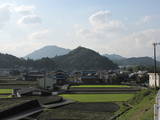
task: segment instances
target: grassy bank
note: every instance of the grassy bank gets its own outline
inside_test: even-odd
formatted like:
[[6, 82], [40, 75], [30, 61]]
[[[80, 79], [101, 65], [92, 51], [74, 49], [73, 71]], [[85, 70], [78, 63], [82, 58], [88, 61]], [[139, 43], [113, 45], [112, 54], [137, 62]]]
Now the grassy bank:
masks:
[[74, 88], [75, 87], [129, 87], [131, 86], [123, 85], [79, 85], [75, 86], [70, 86]]
[[133, 94], [64, 94], [60, 96], [63, 96], [65, 98], [74, 100], [80, 102], [111, 102], [122, 101], [126, 101], [130, 99], [135, 95]]
[[155, 97], [157, 92], [155, 90], [147, 89], [149, 90], [144, 90], [136, 94], [133, 98], [128, 101], [129, 104], [133, 106], [134, 107], [122, 115], [118, 118], [116, 119], [119, 120], [153, 120], [153, 114], [154, 110], [153, 108], [155, 101]]

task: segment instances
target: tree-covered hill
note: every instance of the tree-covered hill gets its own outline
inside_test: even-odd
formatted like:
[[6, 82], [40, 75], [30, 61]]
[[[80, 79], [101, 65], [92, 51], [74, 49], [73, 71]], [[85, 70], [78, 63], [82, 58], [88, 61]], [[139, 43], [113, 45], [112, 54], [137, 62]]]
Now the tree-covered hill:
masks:
[[55, 63], [52, 59], [48, 58], [43, 58], [38, 60], [34, 60], [28, 59], [27, 60], [13, 56], [14, 55], [4, 54], [0, 53], [0, 68], [10, 68], [12, 69], [17, 68], [21, 68], [19, 67], [26, 69], [32, 67], [30, 68], [37, 69], [48, 70], [52, 70], [56, 69], [56, 65]]
[[41, 70], [53, 70], [60, 69], [68, 71], [79, 70], [102, 70], [113, 69], [117, 68], [117, 65], [107, 58], [94, 51], [93, 50], [82, 47], [78, 47], [78, 48], [73, 50], [67, 54], [62, 56], [58, 56], [54, 58], [44, 58], [37, 60], [27, 59], [27, 60], [10, 55], [6, 54], [0, 54], [0, 68], [17, 68], [21, 67], [26, 68], [31, 68]]
[[15, 67], [22, 66], [24, 62], [23, 60], [19, 58], [12, 55], [6, 54], [4, 54], [0, 53], [0, 68], [14, 68]]
[[62, 56], [59, 56], [52, 59], [57, 63], [58, 67], [62, 69], [71, 71], [74, 70], [100, 70], [109, 69], [113, 69], [117, 68], [117, 65], [112, 62], [112, 61], [105, 57], [100, 55], [100, 54], [90, 49], [89, 49], [82, 47], [78, 47], [67, 54]]

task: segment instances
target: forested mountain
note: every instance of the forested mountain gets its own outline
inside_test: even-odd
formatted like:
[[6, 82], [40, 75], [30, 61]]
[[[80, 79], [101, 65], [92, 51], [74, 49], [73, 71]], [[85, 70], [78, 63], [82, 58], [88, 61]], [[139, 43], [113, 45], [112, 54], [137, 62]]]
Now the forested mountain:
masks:
[[6, 54], [1, 54], [0, 57], [0, 68], [15, 68], [22, 67], [27, 69], [28, 68], [32, 68], [40, 70], [51, 70], [60, 69], [68, 71], [79, 70], [100, 70], [113, 69], [117, 68], [117, 65], [107, 58], [92, 50], [82, 47], [78, 47], [78, 48], [73, 50], [67, 54], [66, 55], [58, 56], [57, 56], [53, 58], [44, 58], [37, 60], [28, 59], [24, 59], [18, 58], [14, 56]]
[[105, 57], [100, 55], [100, 54], [90, 49], [88, 49], [83, 47], [79, 47], [75, 49], [67, 54], [62, 56], [58, 56], [53, 59], [57, 64], [59, 68], [66, 70], [100, 70], [109, 69], [113, 69], [117, 68], [117, 65], [112, 62], [112, 61]]
[[[147, 67], [152, 66], [154, 66], [154, 62], [153, 58], [149, 57], [136, 57], [126, 58], [119, 55], [113, 54], [104, 54], [104, 56], [108, 58], [114, 62], [115, 63], [121, 66], [128, 66], [132, 65], [130, 66], [134, 65], [132, 66], [136, 65], [137, 67], [137, 65], [144, 66], [149, 66]], [[157, 65], [159, 65], [160, 67], [160, 62], [158, 61], [157, 60]]]
[[28, 59], [27, 60], [13, 56], [14, 55], [4, 54], [0, 53], [0, 68], [9, 68], [13, 69], [18, 68], [25, 68], [23, 69], [31, 68], [36, 69], [47, 70], [51, 70], [56, 69], [56, 65], [54, 61], [52, 59], [48, 58], [43, 58], [38, 60], [34, 60]]
[[43, 58], [44, 57], [52, 58], [56, 56], [68, 54], [67, 53], [71, 50], [63, 48], [56, 46], [46, 46], [44, 47], [39, 49], [25, 56], [24, 58], [34, 59], [34, 60]]
[[[154, 60], [150, 57], [135, 57], [118, 60], [114, 63], [106, 57], [102, 56], [98, 53], [90, 49], [82, 47], [79, 47], [69, 52], [68, 54], [60, 56], [57, 56], [53, 58], [43, 58], [38, 60], [26, 59], [20, 58], [7, 54], [0, 54], [0, 68], [20, 68], [18, 67], [26, 68], [30, 67], [35, 69], [44, 70], [53, 70], [60, 69], [68, 71], [79, 70], [102, 70], [113, 69], [117, 68], [117, 64], [123, 66], [133, 65], [148, 66], [153, 66], [154, 64]], [[160, 62], [157, 61], [157, 66], [160, 66]]]
[[[154, 62], [153, 58], [149, 57], [131, 57], [133, 58], [129, 58], [122, 60], [117, 61], [117, 64], [120, 65], [126, 66], [129, 65], [136, 65], [149, 66], [154, 66]], [[157, 60], [157, 65], [160, 66], [160, 62], [158, 61]]]
[[23, 62], [23, 60], [19, 58], [12, 55], [6, 54], [4, 54], [0, 53], [0, 68], [14, 68], [15, 67], [22, 66]]

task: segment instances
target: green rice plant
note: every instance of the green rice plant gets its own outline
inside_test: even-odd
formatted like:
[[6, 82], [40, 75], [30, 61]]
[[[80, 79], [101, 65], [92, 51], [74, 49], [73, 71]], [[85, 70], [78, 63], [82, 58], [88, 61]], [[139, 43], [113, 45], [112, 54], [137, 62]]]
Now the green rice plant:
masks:
[[78, 85], [76, 86], [70, 86], [73, 87], [131, 87], [127, 85]]
[[133, 94], [62, 94], [64, 95], [59, 95], [67, 99], [70, 99], [81, 102], [112, 102], [123, 101], [127, 101], [133, 97], [135, 95]]

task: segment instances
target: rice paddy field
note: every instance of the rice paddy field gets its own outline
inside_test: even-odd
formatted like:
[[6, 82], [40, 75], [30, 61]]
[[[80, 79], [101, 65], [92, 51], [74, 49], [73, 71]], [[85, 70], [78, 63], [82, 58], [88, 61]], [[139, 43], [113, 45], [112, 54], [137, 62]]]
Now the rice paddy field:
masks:
[[109, 120], [111, 116], [113, 116], [115, 111], [119, 110], [119, 105], [118, 105], [114, 103], [83, 103], [78, 102], [71, 104], [67, 105], [54, 109], [48, 109], [46, 110], [37, 117], [36, 119], [41, 120], [52, 120], [50, 119], [57, 120]]
[[126, 101], [130, 99], [135, 95], [133, 94], [62, 94], [61, 96], [67, 99], [71, 99], [79, 102], [115, 102], [122, 101]]
[[11, 94], [13, 93], [13, 89], [0, 89], [0, 98], [12, 98], [12, 95]]
[[12, 94], [13, 90], [14, 89], [0, 89], [0, 94]]
[[127, 88], [131, 86], [125, 85], [77, 85], [75, 86], [70, 86], [74, 88], [81, 87], [79, 88], [84, 87], [110, 87], [114, 88], [119, 87], [127, 87]]
[[[128, 106], [126, 106], [122, 103], [126, 102], [131, 99], [135, 96], [135, 93], [128, 93], [120, 92], [124, 89], [128, 91], [130, 88], [133, 89], [132, 87], [125, 85], [80, 85], [76, 86], [71, 86], [70, 90], [72, 92], [59, 95], [66, 99], [70, 99], [76, 101], [76, 103], [72, 104], [56, 109], [52, 109], [45, 112], [39, 116], [39, 118], [43, 118], [44, 116], [48, 116], [52, 114], [56, 114], [55, 118], [65, 120], [108, 120], [113, 116], [118, 113], [127, 109], [128, 109]], [[102, 93], [105, 91], [121, 91], [118, 93]], [[90, 90], [93, 93], [89, 93]], [[99, 91], [101, 93], [95, 93]], [[52, 118], [52, 117], [53, 116], [49, 117]], [[83, 92], [85, 93], [80, 93]]]

